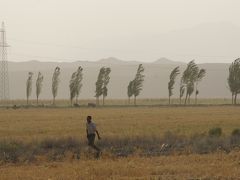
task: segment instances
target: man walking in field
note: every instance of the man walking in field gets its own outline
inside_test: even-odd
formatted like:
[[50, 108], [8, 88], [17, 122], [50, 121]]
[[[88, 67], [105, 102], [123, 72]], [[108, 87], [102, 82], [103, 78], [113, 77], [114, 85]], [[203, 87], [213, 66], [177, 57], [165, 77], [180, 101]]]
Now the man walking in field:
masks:
[[91, 116], [87, 116], [86, 130], [88, 142], [88, 145], [97, 151], [96, 158], [99, 158], [101, 151], [94, 143], [96, 134], [97, 134], [99, 140], [101, 139], [99, 134], [96, 128], [96, 125], [92, 122], [92, 118]]

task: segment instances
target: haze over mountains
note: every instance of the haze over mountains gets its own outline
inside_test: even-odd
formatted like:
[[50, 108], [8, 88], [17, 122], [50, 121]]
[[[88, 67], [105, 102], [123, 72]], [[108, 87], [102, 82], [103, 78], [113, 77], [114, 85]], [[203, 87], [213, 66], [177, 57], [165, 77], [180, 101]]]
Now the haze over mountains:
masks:
[[[33, 89], [31, 98], [36, 99], [35, 90], [35, 83], [38, 71], [42, 72], [44, 76], [43, 90], [40, 99], [52, 99], [51, 88], [51, 80], [53, 71], [56, 66], [61, 67], [61, 73], [60, 77], [61, 81], [59, 87], [58, 99], [69, 99], [69, 82], [71, 74], [81, 65], [83, 68], [83, 87], [79, 98], [81, 99], [94, 98], [95, 84], [100, 67], [105, 66], [111, 67], [112, 71], [110, 75], [109, 91], [108, 98], [127, 98], [127, 86], [130, 80], [134, 79], [138, 64], [143, 62], [132, 61], [130, 62], [121, 60], [117, 58], [110, 57], [95, 62], [83, 61], [78, 61], [69, 63], [65, 62], [41, 62], [37, 61], [17, 62], [9, 62], [10, 80], [10, 94], [12, 99], [26, 99], [26, 81], [29, 70], [30, 71], [34, 72], [33, 85]], [[143, 63], [145, 70], [145, 78], [143, 90], [138, 98], [168, 98], [167, 84], [169, 79], [169, 75], [172, 69], [177, 66], [180, 66], [181, 72], [185, 69], [186, 63], [174, 61], [165, 58], [161, 58], [151, 63]], [[200, 94], [199, 98], [230, 98], [231, 95], [227, 87], [227, 77], [229, 64], [225, 63], [210, 63], [206, 64], [199, 64], [200, 67], [207, 69], [207, 75], [199, 85]], [[176, 83], [173, 97], [179, 98], [179, 76]]]
[[146, 35], [142, 37], [137, 36], [134, 38], [129, 38], [128, 42], [125, 47], [127, 49], [132, 49], [139, 48], [134, 53], [138, 55], [140, 60], [143, 55], [149, 55], [148, 59], [153, 59], [160, 56], [160, 54], [164, 54], [166, 56], [171, 59], [176, 59], [182, 61], [186, 61], [186, 59], [197, 59], [202, 62], [231, 62], [235, 58], [239, 57], [240, 37], [240, 28], [230, 23], [205, 23], [194, 27], [185, 29], [151, 35]]
[[[111, 67], [112, 71], [110, 75], [109, 91], [108, 98], [127, 98], [127, 88], [129, 81], [134, 78], [138, 64], [143, 63], [145, 68], [145, 74], [146, 76], [143, 90], [138, 98], [167, 98], [168, 94], [167, 87], [170, 72], [175, 66], [180, 66], [181, 72], [185, 69], [187, 61], [195, 59], [197, 63], [202, 62], [198, 65], [207, 70], [207, 75], [199, 85], [200, 94], [199, 98], [230, 98], [231, 96], [227, 84], [228, 69], [230, 62], [239, 57], [240, 37], [240, 28], [236, 25], [229, 23], [221, 23], [206, 23], [190, 28], [163, 33], [141, 34], [130, 34], [111, 36], [105, 36], [92, 41], [90, 44], [85, 44], [85, 48], [76, 47], [68, 49], [68, 46], [56, 46], [49, 44], [38, 44], [25, 42], [23, 47], [14, 41], [10, 43], [12, 47], [9, 59], [16, 62], [9, 62], [10, 78], [10, 93], [12, 99], [25, 99], [26, 95], [25, 90], [27, 75], [29, 71], [34, 72], [34, 78], [32, 98], [35, 98], [35, 82], [38, 71], [42, 72], [44, 76], [44, 82], [43, 91], [39, 98], [46, 99], [51, 98], [51, 80], [53, 71], [56, 66], [61, 67], [61, 81], [57, 98], [62, 99], [69, 99], [69, 82], [71, 74], [76, 70], [78, 66], [82, 66], [84, 70], [83, 87], [79, 99], [94, 98], [95, 84], [99, 70], [103, 66], [107, 66]], [[179, 97], [179, 76], [175, 86], [174, 97]], [[24, 52], [29, 52], [30, 56], [24, 54], [20, 56], [14, 54], [15, 49]], [[75, 62], [69, 62], [69, 54], [74, 55]], [[103, 58], [97, 61], [91, 61], [100, 57], [107, 57], [112, 54], [115, 56], [108, 58]], [[51, 58], [55, 54], [49, 54], [50, 51], [58, 55], [56, 58]], [[166, 57], [156, 58], [163, 55]], [[36, 58], [36, 62], [31, 60]], [[88, 58], [90, 61], [83, 60]], [[78, 57], [87, 57], [85, 58], [76, 58]], [[23, 58], [25, 61], [21, 62]]]
[[180, 30], [173, 31], [166, 33], [154, 35], [152, 37], [148, 37], [143, 41], [145, 41], [143, 49], [151, 48], [151, 54], [161, 53], [162, 54], [166, 54], [167, 57], [171, 59], [177, 59], [181, 61], [186, 61], [186, 59], [196, 59], [202, 62], [232, 62], [235, 58], [239, 57], [240, 37], [240, 27], [233, 24], [221, 22], [222, 23], [203, 23], [193, 27]]
[[[105, 35], [95, 34], [99, 38], [88, 37], [87, 43], [83, 43], [83, 39], [79, 39], [83, 34], [71, 34], [74, 32], [64, 33], [62, 36], [68, 35], [69, 41], [68, 43], [59, 42], [60, 37], [52, 33], [50, 38], [42, 38], [38, 40], [38, 36], [32, 32], [33, 36], [20, 40], [24, 37], [20, 37], [16, 40], [11, 38], [12, 31], [8, 33], [8, 40], [11, 47], [11, 51], [9, 55], [9, 60], [16, 61], [23, 61], [35, 59], [41, 61], [68, 61], [87, 60], [94, 61], [103, 57], [107, 57], [112, 56], [117, 57], [126, 61], [137, 61], [150, 62], [163, 56], [177, 61], [181, 61], [185, 62], [195, 58], [200, 63], [215, 62], [229, 63], [239, 56], [240, 38], [240, 27], [234, 24], [226, 22], [219, 22], [217, 23], [203, 23], [196, 26], [181, 29], [177, 29], [173, 31], [155, 33], [130, 33], [122, 32], [123, 34], [112, 31]], [[100, 61], [104, 62], [104, 58]], [[71, 28], [69, 31], [73, 31]]]

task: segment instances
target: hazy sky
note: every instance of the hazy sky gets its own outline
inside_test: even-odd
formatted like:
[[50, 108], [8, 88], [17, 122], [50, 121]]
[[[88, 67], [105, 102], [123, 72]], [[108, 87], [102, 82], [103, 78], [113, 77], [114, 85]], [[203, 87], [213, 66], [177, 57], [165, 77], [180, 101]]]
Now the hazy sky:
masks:
[[166, 57], [178, 61], [188, 61], [194, 58], [199, 62], [229, 62], [240, 55], [239, 47], [240, 43], [240, 4], [240, 0], [0, 0], [0, 20], [5, 22], [7, 29], [7, 38], [8, 42], [11, 46], [9, 49], [9, 60], [14, 61], [39, 60], [44, 61], [65, 61], [86, 60], [93, 61], [112, 56], [125, 60], [136, 60], [150, 62], [162, 57]]

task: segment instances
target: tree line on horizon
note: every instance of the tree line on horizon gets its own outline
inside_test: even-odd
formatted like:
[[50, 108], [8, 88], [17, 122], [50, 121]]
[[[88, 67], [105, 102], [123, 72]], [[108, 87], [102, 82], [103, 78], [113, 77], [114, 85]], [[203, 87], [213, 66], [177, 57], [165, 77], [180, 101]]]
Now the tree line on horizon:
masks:
[[[190, 100], [191, 96], [194, 92], [195, 90], [195, 104], [197, 104], [197, 98], [199, 93], [198, 86], [199, 83], [203, 78], [206, 74], [206, 70], [204, 69], [200, 69], [194, 61], [195, 60], [191, 60], [187, 65], [186, 69], [183, 71], [182, 76], [180, 80], [179, 99], [179, 103], [182, 104], [182, 99], [185, 93], [185, 98], [184, 102], [185, 106], [187, 103], [190, 104]], [[172, 70], [169, 79], [170, 79], [168, 83], [168, 90], [169, 104], [171, 104], [171, 96], [173, 95], [173, 91], [176, 78], [180, 73], [179, 66], [178, 66]]]
[[[182, 73], [180, 80], [179, 95], [179, 104], [183, 104], [182, 103], [184, 97], [184, 105], [190, 104], [191, 95], [195, 94], [195, 104], [197, 104], [199, 92], [198, 86], [201, 81], [206, 75], [206, 70], [198, 67], [198, 66], [193, 59], [187, 65], [186, 69]], [[96, 87], [95, 91], [96, 105], [100, 105], [100, 98], [102, 95], [102, 105], [105, 105], [105, 99], [108, 94], [108, 86], [110, 79], [111, 67], [101, 67], [99, 71], [95, 85]], [[229, 89], [232, 94], [232, 104], [237, 104], [237, 96], [240, 92], [240, 57], [230, 64], [229, 71], [229, 75], [227, 79]], [[131, 99], [133, 96], [133, 104], [136, 105], [137, 98], [140, 94], [143, 89], [143, 84], [145, 76], [144, 73], [144, 68], [142, 64], [139, 64], [137, 71], [134, 78], [128, 83], [127, 90], [128, 104], [131, 105]], [[80, 65], [76, 71], [72, 73], [69, 83], [70, 101], [71, 105], [78, 104], [78, 98], [81, 91], [82, 86], [83, 74], [83, 69]], [[180, 74], [180, 68], [181, 67], [177, 66], [170, 72], [168, 86], [167, 84], [168, 92], [168, 100], [169, 106], [171, 103], [171, 98], [173, 95], [174, 86], [177, 78]], [[52, 78], [52, 87], [53, 105], [55, 105], [55, 101], [57, 96], [60, 79], [60, 67], [55, 67]], [[39, 97], [42, 91], [43, 80], [43, 76], [40, 71], [37, 76], [36, 85], [36, 93], [37, 105], [39, 100]], [[29, 98], [32, 92], [32, 83], [33, 73], [29, 71], [27, 80], [26, 87], [27, 104], [29, 104]]]

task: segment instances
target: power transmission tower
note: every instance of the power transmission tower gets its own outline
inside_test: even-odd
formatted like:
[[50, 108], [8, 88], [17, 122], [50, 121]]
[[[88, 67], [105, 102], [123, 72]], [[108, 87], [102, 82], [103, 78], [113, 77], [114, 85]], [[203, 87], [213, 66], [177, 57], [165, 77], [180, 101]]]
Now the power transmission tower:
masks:
[[0, 29], [0, 100], [8, 100], [10, 98], [9, 95], [9, 84], [8, 69], [7, 52], [7, 47], [9, 47], [7, 43], [6, 42], [6, 33], [5, 29], [4, 22], [2, 22], [2, 27]]

